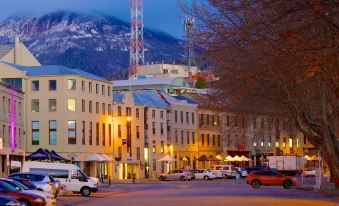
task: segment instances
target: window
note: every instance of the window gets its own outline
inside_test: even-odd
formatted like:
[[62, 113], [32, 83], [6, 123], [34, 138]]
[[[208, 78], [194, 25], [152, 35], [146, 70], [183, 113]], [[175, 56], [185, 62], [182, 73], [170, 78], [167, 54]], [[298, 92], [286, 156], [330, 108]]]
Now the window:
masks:
[[292, 148], [293, 146], [293, 139], [291, 138], [289, 138], [289, 147]]
[[201, 134], [201, 138], [202, 142], [201, 140], [202, 143], [201, 143], [203, 146], [205, 141], [204, 134]]
[[237, 127], [238, 125], [238, 120], [237, 116], [234, 116], [234, 127]]
[[121, 106], [118, 106], [118, 116], [119, 116], [123, 115], [121, 113]]
[[96, 102], [96, 114], [99, 114], [99, 102]]
[[32, 99], [31, 102], [31, 108], [32, 112], [39, 112], [39, 99]]
[[140, 116], [139, 112], [139, 108], [136, 108], [136, 118], [139, 118], [139, 114]]
[[136, 137], [139, 138], [140, 138], [140, 126], [136, 126]]
[[92, 145], [93, 141], [92, 134], [92, 127], [93, 125], [91, 121], [89, 124], [89, 145]]
[[52, 145], [56, 145], [57, 143], [57, 122], [58, 121], [53, 120], [49, 121], [49, 144]]
[[253, 145], [255, 148], [257, 145], [256, 138], [254, 138]]
[[279, 142], [277, 140], [275, 143], [275, 147], [279, 148]]
[[82, 100], [82, 112], [85, 112], [85, 100]]
[[184, 144], [184, 131], [181, 131], [181, 144]]
[[152, 134], [155, 134], [156, 132], [155, 126], [155, 122], [152, 122]]
[[88, 84], [89, 89], [88, 89], [90, 94], [91, 92], [92, 94], [92, 82], [89, 82], [89, 86]]
[[76, 80], [72, 79], [69, 79], [68, 82], [68, 90], [76, 90]]
[[219, 134], [217, 138], [218, 138], [218, 147], [222, 146], [221, 145], [221, 138]]
[[163, 119], [164, 117], [164, 112], [162, 111], [160, 111], [160, 118]]
[[200, 126], [204, 125], [204, 115], [202, 114], [200, 114], [200, 125], [199, 123]]
[[215, 135], [213, 133], [212, 140], [212, 145], [215, 146]]
[[104, 116], [106, 112], [105, 109], [105, 103], [102, 103], [102, 113]]
[[297, 138], [296, 141], [296, 147], [299, 148], [300, 146], [299, 142], [299, 138]]
[[162, 123], [160, 123], [160, 127], [161, 135], [165, 134], [164, 133], [164, 124]]
[[156, 141], [154, 139], [153, 141], [152, 150], [154, 154], [156, 151]]
[[72, 121], [68, 121], [68, 144], [76, 144], [76, 121], [74, 120], [70, 120]]
[[85, 121], [82, 121], [82, 145], [85, 145]]
[[85, 91], [85, 81], [82, 81], [82, 91]]
[[75, 112], [76, 110], [76, 100], [74, 99], [68, 99], [68, 111]]
[[160, 152], [163, 153], [164, 151], [164, 141], [161, 141], [161, 148]]
[[112, 111], [111, 104], [108, 104], [108, 115], [112, 115]]
[[206, 121], [206, 122], [208, 126], [210, 122], [210, 115], [209, 114], [205, 115], [207, 116]]
[[126, 116], [131, 117], [131, 108], [130, 107], [126, 107]]
[[264, 147], [264, 138], [262, 138], [261, 145], [261, 147]]
[[186, 123], [189, 123], [189, 112], [186, 112]]
[[254, 116], [253, 123], [253, 128], [256, 128], [257, 126], [257, 122], [255, 117]]
[[140, 147], [137, 147], [137, 160], [140, 160]]
[[56, 106], [56, 99], [49, 99], [49, 112], [55, 112], [57, 107]]
[[190, 144], [190, 133], [191, 132], [187, 131], [187, 144]]
[[156, 159], [153, 159], [153, 171], [156, 171]]
[[286, 138], [283, 138], [283, 147], [286, 148]]
[[192, 111], [191, 116], [192, 114], [192, 124], [195, 124], [195, 115]]
[[230, 117], [228, 116], [227, 115], [226, 122], [227, 127], [229, 127], [230, 123]]
[[210, 134], [207, 134], [207, 146], [211, 145], [210, 144]]
[[105, 87], [106, 86], [102, 85], [102, 90], [101, 88], [102, 92], [102, 95], [105, 95]]
[[[40, 122], [38, 121], [32, 121], [32, 145], [39, 145], [40, 137]], [[4, 131], [4, 126], [3, 128], [3, 133]]]
[[178, 113], [179, 112], [175, 111], [175, 122], [177, 122], [178, 118]]
[[192, 144], [195, 144], [195, 132], [192, 132]]
[[102, 142], [103, 146], [105, 146], [106, 140], [105, 124], [104, 122], [102, 125]]
[[55, 91], [57, 88], [57, 84], [56, 80], [49, 80], [49, 90], [51, 91]]
[[183, 121], [184, 117], [182, 116], [184, 116], [183, 111], [180, 111], [180, 113], [181, 123], [185, 122]]
[[155, 118], [155, 110], [152, 110], [152, 118]]
[[89, 113], [92, 113], [92, 101], [89, 101]]
[[34, 80], [30, 83], [32, 83], [31, 86], [31, 90], [34, 91], [39, 91], [39, 80]]
[[122, 134], [121, 125], [118, 125], [118, 137], [121, 138], [122, 136]]
[[108, 132], [109, 136], [109, 146], [112, 146], [112, 140], [113, 142], [112, 137], [112, 125], [111, 124], [107, 125], [109, 126], [108, 130], [109, 128], [109, 134]]
[[178, 143], [178, 132], [179, 131], [175, 130], [175, 143]]
[[99, 86], [100, 85], [96, 84], [96, 94], [99, 94]]
[[264, 119], [262, 117], [261, 122], [261, 129], [264, 129]]
[[107, 92], [108, 96], [111, 96], [111, 87], [109, 85], [107, 88]]
[[96, 145], [99, 146], [99, 123], [96, 123]]

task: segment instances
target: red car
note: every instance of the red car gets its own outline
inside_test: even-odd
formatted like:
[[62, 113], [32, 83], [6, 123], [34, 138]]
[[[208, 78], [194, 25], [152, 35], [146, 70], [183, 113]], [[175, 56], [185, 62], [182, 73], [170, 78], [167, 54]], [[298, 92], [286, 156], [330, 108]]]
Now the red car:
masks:
[[7, 196], [15, 199], [19, 201], [21, 206], [46, 206], [46, 202], [44, 198], [37, 195], [30, 194], [23, 192], [12, 186], [3, 181], [0, 181], [0, 195]]
[[259, 170], [261, 171], [256, 171], [249, 174], [247, 178], [247, 184], [251, 184], [253, 188], [258, 188], [263, 185], [269, 186], [274, 185], [280, 185], [284, 187], [285, 189], [289, 189], [293, 186], [299, 185], [297, 179], [292, 177], [286, 176], [274, 171], [270, 170]]

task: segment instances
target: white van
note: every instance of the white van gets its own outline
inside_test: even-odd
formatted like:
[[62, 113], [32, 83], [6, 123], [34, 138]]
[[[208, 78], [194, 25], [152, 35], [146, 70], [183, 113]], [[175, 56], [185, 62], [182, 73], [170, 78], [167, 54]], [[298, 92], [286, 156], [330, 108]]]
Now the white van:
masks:
[[216, 173], [217, 178], [234, 178], [236, 175], [236, 170], [234, 166], [232, 165], [214, 165], [210, 168]]
[[66, 192], [78, 192], [85, 196], [89, 196], [92, 192], [96, 192], [98, 189], [98, 184], [84, 173], [80, 169], [80, 168], [75, 165], [71, 164], [59, 163], [37, 162], [25, 162], [22, 169], [22, 172], [26, 172], [41, 173], [51, 175], [55, 179], [60, 181], [60, 183], [66, 186]]

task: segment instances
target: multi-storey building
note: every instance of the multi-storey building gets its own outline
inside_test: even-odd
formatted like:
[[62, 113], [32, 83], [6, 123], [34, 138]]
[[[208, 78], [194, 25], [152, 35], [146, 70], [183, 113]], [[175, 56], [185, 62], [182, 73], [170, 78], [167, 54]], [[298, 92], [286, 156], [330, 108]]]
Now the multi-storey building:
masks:
[[169, 126], [169, 113], [170, 105], [163, 97], [164, 94], [158, 90], [139, 90], [135, 91], [127, 91], [114, 93], [113, 97], [114, 103], [114, 110], [113, 114], [114, 122], [114, 158], [115, 162], [114, 173], [114, 178], [125, 179], [131, 178], [133, 173], [138, 178], [150, 178], [155, 177], [161, 173], [169, 172], [169, 164], [157, 161], [170, 152], [170, 146], [168, 143], [170, 127]]
[[16, 171], [16, 169], [20, 168], [25, 155], [25, 148], [24, 150], [25, 140], [24, 127], [23, 98], [24, 94], [20, 91], [0, 83], [0, 102], [1, 100], [0, 109], [0, 177], [6, 176], [12, 171]]
[[136, 75], [151, 75], [155, 77], [161, 78], [166, 77], [173, 77], [188, 78], [189, 76], [197, 74], [198, 70], [196, 66], [194, 66], [190, 67], [190, 71], [186, 65], [171, 64], [157, 63], [155, 64], [150, 64], [139, 66], [138, 66]]
[[26, 152], [31, 153], [40, 148], [44, 148], [55, 151], [79, 166], [92, 176], [109, 176], [109, 157], [112, 153], [112, 134], [113, 124], [111, 116], [112, 110], [112, 88], [111, 83], [102, 78], [96, 76], [83, 71], [60, 66], [20, 66], [15, 64], [0, 62], [0, 74], [1, 82], [23, 91], [24, 95], [26, 146]]

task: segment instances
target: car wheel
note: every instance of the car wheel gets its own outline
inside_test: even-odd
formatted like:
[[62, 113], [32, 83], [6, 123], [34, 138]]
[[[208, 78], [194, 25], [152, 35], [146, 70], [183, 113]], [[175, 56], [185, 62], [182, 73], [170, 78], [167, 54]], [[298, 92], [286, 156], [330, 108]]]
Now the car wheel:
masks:
[[286, 180], [285, 182], [284, 180], [283, 187], [286, 189], [290, 189], [292, 186], [292, 182], [290, 180]]
[[210, 179], [206, 174], [203, 179], [205, 180], [209, 180]]
[[260, 187], [261, 185], [261, 184], [258, 180], [254, 180], [254, 182], [253, 180], [251, 184], [254, 189], [256, 189]]
[[19, 200], [20, 206], [31, 206], [31, 205], [28, 201], [24, 200]]
[[229, 177], [226, 173], [223, 177], [225, 179], [229, 179]]
[[185, 179], [184, 175], [183, 177], [182, 175], [180, 178], [181, 181], [184, 181]]
[[80, 192], [82, 195], [83, 196], [89, 196], [91, 193], [91, 189], [88, 187], [83, 187]]
[[165, 177], [164, 176], [160, 176], [160, 181], [165, 181]]

